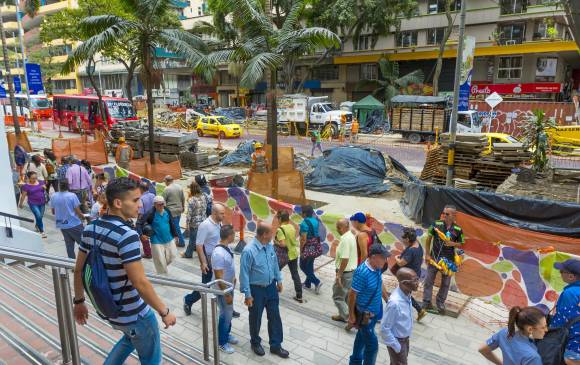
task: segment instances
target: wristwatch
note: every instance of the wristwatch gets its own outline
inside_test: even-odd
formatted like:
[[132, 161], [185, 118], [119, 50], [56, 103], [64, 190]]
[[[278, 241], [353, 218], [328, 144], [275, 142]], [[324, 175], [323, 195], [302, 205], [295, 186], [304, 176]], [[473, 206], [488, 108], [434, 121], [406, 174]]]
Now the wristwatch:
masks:
[[165, 313], [159, 313], [159, 314], [161, 318], [165, 318], [170, 312], [169, 306], [168, 308], [167, 306], [166, 311]]
[[78, 298], [80, 299], [73, 298], [73, 304], [76, 305], [81, 304], [85, 302], [85, 298], [83, 296], [82, 298]]

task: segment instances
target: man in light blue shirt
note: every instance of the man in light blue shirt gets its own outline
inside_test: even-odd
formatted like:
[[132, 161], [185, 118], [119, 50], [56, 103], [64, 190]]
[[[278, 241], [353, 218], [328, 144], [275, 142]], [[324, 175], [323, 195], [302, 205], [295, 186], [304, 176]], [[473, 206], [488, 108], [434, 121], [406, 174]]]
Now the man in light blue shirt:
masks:
[[273, 232], [271, 224], [261, 223], [257, 227], [255, 239], [242, 251], [240, 263], [240, 290], [245, 296], [245, 303], [249, 309], [249, 325], [252, 350], [259, 356], [264, 356], [265, 352], [261, 344], [261, 339], [259, 335], [263, 311], [266, 309], [268, 321], [268, 328], [270, 352], [284, 358], [289, 358], [289, 352], [282, 348], [283, 334], [282, 323], [279, 310], [279, 293], [283, 288], [281, 275], [276, 254], [272, 244]]
[[418, 276], [412, 269], [406, 268], [402, 268], [397, 271], [397, 278], [399, 285], [390, 296], [385, 308], [380, 331], [382, 342], [387, 345], [391, 364], [394, 365], [406, 365], [409, 352], [409, 339], [412, 332], [413, 322], [413, 310], [411, 298], [412, 292], [417, 290], [419, 282]]
[[56, 220], [56, 227], [61, 230], [64, 238], [68, 258], [75, 258], [75, 242], [80, 245], [82, 241], [82, 233], [84, 228], [81, 219], [84, 219], [80, 206], [80, 202], [76, 194], [69, 191], [69, 184], [67, 180], [61, 180], [59, 183], [59, 191], [53, 194], [49, 203]]

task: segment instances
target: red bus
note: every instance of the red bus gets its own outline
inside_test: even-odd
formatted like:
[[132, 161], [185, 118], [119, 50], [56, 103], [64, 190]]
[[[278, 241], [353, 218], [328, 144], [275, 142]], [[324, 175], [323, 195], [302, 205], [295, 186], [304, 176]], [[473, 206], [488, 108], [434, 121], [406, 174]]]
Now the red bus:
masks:
[[[55, 124], [68, 127], [71, 130], [77, 131], [81, 128], [86, 131], [104, 127], [98, 106], [98, 96], [69, 95], [53, 95], [53, 118]], [[113, 124], [132, 121], [138, 121], [135, 111], [129, 99], [104, 96], [102, 98], [106, 116], [106, 129], [110, 128]]]

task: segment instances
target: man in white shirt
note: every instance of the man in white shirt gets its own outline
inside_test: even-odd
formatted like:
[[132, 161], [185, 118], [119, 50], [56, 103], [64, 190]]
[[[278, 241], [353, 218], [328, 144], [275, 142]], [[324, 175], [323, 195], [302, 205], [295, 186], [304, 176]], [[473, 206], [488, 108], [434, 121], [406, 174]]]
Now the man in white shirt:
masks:
[[385, 308], [380, 331], [382, 342], [387, 345], [390, 359], [390, 365], [407, 365], [407, 361], [409, 350], [409, 338], [411, 334], [413, 325], [413, 309], [411, 299], [412, 292], [418, 289], [419, 279], [414, 271], [408, 268], [402, 268], [397, 271], [397, 278], [399, 285], [390, 296]]

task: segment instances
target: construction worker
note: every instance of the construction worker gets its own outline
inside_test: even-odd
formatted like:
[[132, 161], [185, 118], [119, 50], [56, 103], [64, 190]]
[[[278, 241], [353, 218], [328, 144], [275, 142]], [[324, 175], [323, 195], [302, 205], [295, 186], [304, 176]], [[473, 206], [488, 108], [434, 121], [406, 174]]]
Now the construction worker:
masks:
[[344, 142], [345, 137], [346, 133], [346, 114], [342, 113], [344, 114], [341, 114], [341, 119], [340, 124], [341, 122], [339, 133], [339, 142]]
[[268, 160], [264, 151], [262, 143], [256, 142], [254, 146], [256, 151], [252, 155], [252, 171], [254, 172], [263, 173], [268, 172]]
[[357, 118], [354, 118], [352, 123], [351, 130], [350, 141], [351, 143], [355, 143], [358, 141], [359, 123]]
[[121, 136], [118, 140], [119, 143], [116, 149], [115, 158], [117, 165], [124, 169], [129, 169], [129, 162], [133, 159], [134, 153], [132, 147], [125, 142], [125, 137]]

